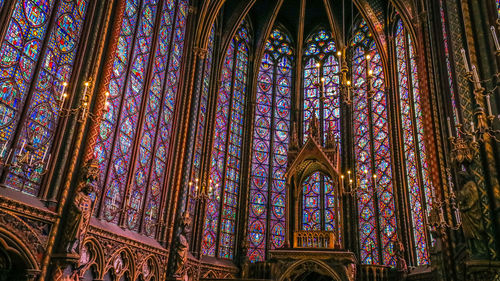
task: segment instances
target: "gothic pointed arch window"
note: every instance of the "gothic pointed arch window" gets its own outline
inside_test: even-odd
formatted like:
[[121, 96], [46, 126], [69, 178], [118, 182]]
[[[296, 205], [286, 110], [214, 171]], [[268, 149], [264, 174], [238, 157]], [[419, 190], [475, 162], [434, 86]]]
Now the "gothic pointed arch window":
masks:
[[116, 223], [122, 218], [128, 229], [141, 232], [154, 237], [155, 227], [158, 217], [163, 187], [165, 185], [167, 157], [169, 153], [172, 126], [178, 87], [188, 2], [184, 0], [165, 0], [161, 6], [159, 0], [127, 0], [109, 86], [108, 109], [103, 115], [95, 150], [95, 155], [98, 160], [101, 171], [101, 176], [97, 184], [97, 198], [100, 208], [95, 208], [96, 214], [108, 221]]
[[[324, 144], [328, 134], [332, 134], [336, 139], [340, 141], [340, 98], [339, 93], [340, 75], [340, 65], [335, 42], [332, 33], [326, 29], [320, 28], [309, 36], [304, 45], [303, 100], [303, 131], [304, 143], [307, 139], [310, 122], [314, 119], [319, 121], [319, 129], [320, 141]], [[335, 219], [335, 200], [334, 189], [330, 178], [316, 171], [303, 183], [302, 192], [302, 219], [301, 224], [303, 230], [318, 230], [335, 231], [337, 227]]]
[[[302, 208], [302, 213], [301, 230], [314, 231], [320, 230], [327, 231], [333, 231], [337, 234], [341, 234], [337, 230], [337, 217], [335, 213], [338, 209], [333, 180], [328, 176], [320, 172], [315, 172], [304, 180], [302, 190], [302, 198], [301, 202]], [[340, 235], [336, 237], [340, 239]]]
[[290, 37], [280, 29], [276, 28], [271, 33], [265, 44], [265, 50], [260, 65], [257, 81], [257, 88], [253, 137], [249, 203], [249, 220], [248, 225], [249, 245], [248, 256], [251, 261], [261, 261], [265, 260], [267, 250], [279, 248], [283, 246], [285, 238], [285, 209], [286, 195], [284, 175], [286, 171], [290, 121], [293, 55]]
[[[64, 1], [50, 0], [46, 1], [18, 0], [9, 5], [5, 5], [4, 9], [13, 8], [5, 32], [0, 40], [0, 135], [1, 155], [3, 159], [12, 160], [13, 165], [4, 170], [5, 184], [12, 188], [34, 196], [39, 194], [43, 170], [47, 165], [52, 148], [59, 118], [60, 106], [59, 101], [65, 88], [63, 84], [69, 82], [72, 75], [87, 10], [88, 1]], [[20, 155], [27, 155], [29, 150], [30, 165], [19, 164]], [[4, 5], [3, 0], [0, 5]]]
[[247, 92], [247, 84], [249, 49], [249, 28], [244, 21], [229, 44], [224, 56], [221, 77], [221, 84], [218, 90], [218, 95], [216, 103], [215, 121], [209, 178], [209, 198], [203, 234], [202, 251], [204, 255], [226, 259], [233, 259], [234, 251], [238, 197], [240, 185], [241, 159], [244, 114]]
[[408, 192], [413, 238], [413, 243], [416, 253], [417, 265], [429, 264], [428, 237], [425, 226], [425, 219], [429, 214], [433, 188], [432, 188], [426, 154], [426, 150], [424, 140], [422, 111], [421, 105], [418, 75], [414, 45], [409, 34], [406, 30], [401, 19], [398, 19], [396, 26], [395, 46], [396, 48], [398, 85], [401, 126], [403, 143], [405, 176]]
[[357, 195], [358, 203], [360, 254], [361, 263], [368, 264], [395, 265], [394, 246], [397, 239], [396, 226], [395, 202], [393, 188], [393, 179], [391, 163], [391, 150], [389, 137], [388, 106], [384, 83], [384, 74], [381, 57], [366, 21], [362, 20], [355, 28], [351, 46], [352, 64], [352, 76], [354, 88], [353, 105], [353, 121], [355, 168], [359, 190]]
[[304, 142], [307, 137], [310, 122], [314, 115], [319, 120], [320, 128], [320, 134], [323, 143], [330, 131], [338, 139], [340, 139], [340, 115], [339, 78], [340, 68], [339, 59], [336, 54], [337, 50], [332, 34], [324, 28], [321, 28], [307, 38], [304, 50], [304, 61], [303, 84], [304, 93], [303, 100], [303, 130]]

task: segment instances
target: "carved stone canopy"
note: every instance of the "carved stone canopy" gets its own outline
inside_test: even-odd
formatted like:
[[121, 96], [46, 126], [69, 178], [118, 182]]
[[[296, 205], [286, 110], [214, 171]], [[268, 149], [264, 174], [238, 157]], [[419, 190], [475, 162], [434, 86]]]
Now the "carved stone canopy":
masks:
[[[318, 143], [317, 139], [313, 137], [308, 137], [307, 141], [298, 152], [293, 150], [289, 150], [289, 160], [290, 160], [285, 177], [289, 186], [294, 185], [296, 189], [301, 186], [301, 184], [307, 177], [316, 172], [321, 172], [329, 176], [333, 179], [339, 179], [339, 174], [338, 172], [339, 168], [338, 153], [332, 153], [320, 145]], [[332, 149], [336, 152], [336, 146]]]

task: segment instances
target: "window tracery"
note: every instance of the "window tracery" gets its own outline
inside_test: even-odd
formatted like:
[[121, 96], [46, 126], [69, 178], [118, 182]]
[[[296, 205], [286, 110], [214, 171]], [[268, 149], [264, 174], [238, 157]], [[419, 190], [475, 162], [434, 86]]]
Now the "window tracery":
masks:
[[355, 167], [359, 190], [357, 195], [358, 199], [359, 232], [361, 263], [366, 264], [372, 264], [395, 265], [394, 244], [397, 240], [395, 206], [394, 200], [389, 132], [387, 100], [384, 83], [384, 74], [381, 57], [367, 24], [364, 20], [355, 29], [352, 44], [352, 77], [355, 90], [353, 100], [353, 119]]
[[[129, 230], [143, 231], [150, 236], [154, 236], [160, 205], [160, 201], [166, 176], [166, 165], [169, 148], [180, 70], [180, 65], [184, 42], [184, 35], [188, 4], [185, 0], [167, 0], [160, 8], [158, 0], [128, 0], [114, 62], [111, 80], [109, 85], [108, 110], [104, 113], [95, 150], [95, 154], [101, 168], [101, 177], [98, 183], [98, 196], [101, 192], [102, 215], [107, 221], [118, 222], [122, 207], [126, 210], [125, 223]], [[147, 81], [149, 65], [151, 65], [151, 81]], [[155, 34], [155, 27], [158, 16], [160, 26]], [[143, 229], [138, 225], [143, 216]], [[156, 46], [152, 46], [155, 40]]]
[[252, 152], [250, 190], [249, 200], [250, 200], [248, 229], [250, 245], [248, 255], [251, 261], [261, 261], [265, 260], [267, 249], [273, 249], [282, 247], [285, 239], [285, 209], [286, 195], [284, 175], [286, 171], [290, 121], [293, 55], [290, 38], [281, 29], [274, 29], [266, 42], [264, 55], [261, 61], [257, 82], [257, 89]]
[[339, 86], [340, 80], [339, 76], [340, 70], [339, 58], [336, 56], [337, 50], [332, 34], [325, 29], [320, 29], [309, 37], [305, 44], [304, 55], [304, 61], [305, 63], [303, 77], [304, 88], [303, 109], [303, 129], [304, 143], [308, 134], [309, 124], [313, 115], [319, 120], [320, 126], [320, 135], [323, 142], [325, 141], [329, 132], [333, 133], [336, 139], [340, 140], [340, 105]]
[[[12, 147], [12, 155], [18, 156], [22, 153], [27, 153], [27, 146], [31, 148], [30, 157], [30, 163], [38, 163], [47, 161], [47, 154], [50, 154], [59, 118], [60, 109], [59, 100], [65, 88], [63, 84], [68, 82], [71, 77], [83, 25], [87, 9], [88, 1], [40, 1], [32, 0], [20, 1], [15, 2], [5, 35], [1, 40], [0, 58], [0, 142], [3, 146], [2, 153], [5, 159]], [[38, 196], [44, 165], [29, 165], [22, 168], [18, 165], [19, 157], [12, 157], [13, 165], [6, 172], [5, 185], [31, 195]], [[53, 17], [55, 21], [54, 25], [48, 31], [49, 23]], [[31, 91], [31, 84], [35, 85]]]
[[238, 196], [240, 185], [241, 154], [245, 103], [246, 99], [249, 47], [249, 37], [247, 24], [243, 23], [238, 30], [225, 53], [221, 77], [221, 85], [218, 91], [217, 106], [215, 117], [215, 125], [211, 157], [209, 189], [209, 199], [203, 233], [202, 254], [210, 256], [215, 256], [226, 259], [233, 259], [235, 239]]
[[414, 47], [410, 36], [406, 31], [401, 20], [397, 21], [395, 43], [396, 49], [399, 90], [400, 111], [401, 119], [401, 126], [403, 138], [403, 146], [405, 161], [405, 173], [408, 190], [411, 215], [414, 248], [417, 254], [417, 265], [429, 264], [428, 242], [425, 224], [425, 217], [429, 215], [433, 188], [429, 176], [429, 170], [427, 162], [426, 151], [423, 132], [423, 125], [418, 75]]

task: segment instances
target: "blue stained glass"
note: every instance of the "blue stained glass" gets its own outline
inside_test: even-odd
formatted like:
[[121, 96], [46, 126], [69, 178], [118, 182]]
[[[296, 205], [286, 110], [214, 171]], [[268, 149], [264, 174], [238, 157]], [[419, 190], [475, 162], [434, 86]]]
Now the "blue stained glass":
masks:
[[[95, 152], [96, 159], [98, 160], [101, 172], [99, 180], [96, 187], [98, 198], [102, 191], [102, 187], [105, 186], [107, 172], [111, 157], [113, 145], [115, 141], [114, 136], [118, 126], [118, 120], [120, 113], [120, 106], [126, 81], [126, 68], [131, 62], [134, 30], [138, 20], [139, 14], [138, 0], [127, 0], [126, 8], [124, 14], [120, 35], [118, 41], [116, 53], [114, 60], [113, 69], [109, 85], [108, 111], [103, 113], [100, 129], [100, 133], [96, 143]], [[123, 199], [121, 193], [116, 194], [116, 197], [108, 197], [108, 191], [103, 201], [107, 208], [112, 208], [119, 205]], [[114, 216], [110, 216], [108, 219], [112, 220]], [[108, 214], [113, 213], [108, 210]]]
[[[429, 204], [432, 197], [432, 186], [429, 178], [429, 174], [425, 151], [425, 146], [423, 138], [423, 125], [421, 108], [420, 103], [420, 94], [418, 82], [418, 73], [414, 55], [413, 46], [409, 35], [406, 31], [401, 20], [397, 22], [396, 37], [396, 48], [398, 72], [402, 127], [406, 172], [406, 178], [408, 187], [411, 216], [413, 225], [412, 229], [417, 260], [418, 265], [429, 264], [429, 258], [427, 236], [424, 224], [424, 216], [430, 214], [430, 208]], [[426, 202], [427, 209], [422, 208]]]
[[[128, 0], [118, 42], [109, 89], [109, 110], [104, 113], [96, 146], [95, 153], [101, 168], [101, 177], [97, 187], [108, 186], [113, 192], [106, 191], [102, 199], [103, 209], [102, 214], [106, 220], [117, 222], [119, 213], [113, 211], [125, 201], [128, 205], [124, 223], [131, 230], [140, 231], [149, 236], [154, 236], [159, 215], [160, 200], [165, 176], [166, 159], [169, 150], [170, 132], [177, 90], [180, 62], [183, 48], [187, 6], [187, 1], [165, 0], [160, 8], [158, 0], [145, 0], [139, 5], [139, 0]], [[160, 25], [156, 33], [155, 25], [158, 17]], [[147, 82], [148, 71], [151, 71], [151, 82]], [[125, 193], [126, 183], [130, 183], [130, 189]], [[139, 224], [144, 213], [142, 229]], [[157, 43], [152, 54], [153, 42]], [[135, 153], [135, 162], [130, 161]], [[155, 41], [154, 36], [159, 38]]]
[[[0, 64], [0, 88], [2, 92], [0, 103], [0, 112], [2, 116], [0, 123], [1, 132], [0, 137], [4, 142], [10, 142], [15, 125], [22, 127], [18, 143], [24, 143], [33, 146], [32, 163], [40, 163], [24, 170], [14, 167], [10, 168], [6, 180], [6, 185], [20, 190], [31, 195], [37, 196], [41, 179], [40, 174], [43, 168], [42, 162], [50, 151], [58, 118], [55, 113], [60, 109], [57, 100], [61, 95], [63, 82], [69, 81], [77, 49], [76, 45], [79, 40], [85, 16], [87, 2], [65, 1], [60, 4], [55, 15], [56, 21], [45, 44], [47, 48], [42, 58], [41, 68], [38, 77], [33, 77], [35, 63], [39, 57], [48, 23], [48, 19], [52, 12], [53, 1], [40, 2], [29, 0], [25, 1], [17, 1], [0, 51], [2, 58]], [[29, 83], [33, 80], [36, 86], [32, 94], [29, 105], [25, 109], [27, 113], [27, 121], [23, 124], [17, 124], [21, 107], [26, 97]], [[19, 155], [19, 146], [15, 151], [15, 155]], [[76, 5], [81, 5], [82, 9], [75, 9]]]
[[[108, 172], [107, 181], [117, 182], [120, 195], [125, 192], [125, 186], [127, 182], [128, 171], [130, 167], [130, 158], [132, 154], [132, 143], [137, 131], [138, 114], [143, 100], [142, 96], [144, 84], [145, 68], [148, 63], [150, 55], [150, 47], [152, 40], [152, 35], [149, 28], [145, 27], [153, 24], [156, 13], [157, 5], [155, 0], [144, 1], [140, 10], [139, 25], [135, 39], [135, 44], [132, 50], [131, 63], [131, 69], [126, 83], [123, 90], [124, 92], [122, 98], [123, 102], [118, 119], [117, 128], [117, 139], [118, 145], [116, 145], [111, 155], [110, 163], [122, 163], [118, 168], [116, 165], [111, 166]], [[136, 229], [137, 217], [137, 209], [132, 207], [133, 203], [137, 206], [142, 204], [139, 203], [142, 199], [140, 190], [132, 190], [128, 197], [128, 201], [129, 207], [127, 217], [127, 224], [130, 229]], [[107, 205], [104, 209], [104, 216], [107, 221], [117, 221], [116, 213], [113, 206]], [[120, 205], [122, 198], [118, 198], [114, 200]], [[147, 47], [142, 46], [141, 42], [145, 42]], [[113, 200], [113, 198], [108, 198], [108, 200]]]
[[[339, 75], [340, 71], [339, 64], [339, 59], [336, 55], [336, 46], [330, 33], [324, 29], [321, 29], [310, 36], [305, 45], [305, 49], [304, 58], [305, 62], [303, 81], [304, 85], [303, 116], [303, 129], [304, 143], [307, 138], [310, 120], [314, 116], [322, 123], [320, 135], [322, 135], [322, 141], [325, 141], [330, 131], [340, 141], [340, 107], [339, 88], [340, 80]], [[323, 84], [320, 79], [324, 79]], [[323, 94], [321, 91], [321, 86], [323, 89]]]
[[[210, 256], [216, 256], [226, 259], [232, 259], [234, 252], [234, 228], [237, 210], [236, 209], [238, 198], [239, 178], [241, 155], [241, 147], [243, 127], [243, 116], [246, 92], [246, 80], [248, 64], [248, 31], [244, 22], [237, 32], [226, 52], [221, 77], [221, 85], [218, 92], [215, 129], [214, 130], [213, 148], [211, 158], [209, 193], [210, 197], [204, 228], [204, 237], [202, 243], [202, 254]], [[216, 248], [216, 240], [219, 240], [219, 247]]]
[[[391, 157], [389, 147], [389, 132], [387, 106], [387, 102], [384, 92], [384, 74], [382, 70], [382, 62], [374, 41], [371, 37], [367, 23], [363, 20], [357, 27], [354, 33], [354, 39], [352, 44], [353, 68], [353, 83], [357, 89], [354, 94], [353, 101], [354, 144], [355, 164], [359, 188], [358, 195], [358, 207], [361, 259], [362, 264], [372, 264], [395, 265], [394, 244], [397, 238], [396, 233], [396, 222], [392, 180], [392, 170], [390, 165]], [[370, 78], [373, 96], [369, 102], [367, 66], [374, 72]], [[370, 60], [367, 65], [366, 54], [370, 54]], [[372, 171], [376, 171], [376, 178], [373, 177]]]
[[[159, 73], [160, 77], [167, 75], [166, 81], [162, 81], [165, 85], [163, 97], [162, 111], [159, 123], [160, 129], [157, 135], [151, 174], [149, 178], [150, 185], [157, 187], [149, 192], [146, 199], [146, 208], [145, 212], [148, 216], [147, 220], [154, 222], [158, 220], [160, 202], [163, 183], [165, 179], [166, 154], [169, 149], [175, 102], [177, 95], [177, 91], [179, 80], [180, 64], [174, 62], [180, 62], [183, 51], [188, 2], [182, 0], [177, 3], [177, 10], [174, 29], [176, 35], [171, 45], [170, 56], [170, 63], [167, 68], [161, 67], [162, 71]], [[168, 30], [171, 26], [165, 23], [170, 23], [173, 16], [173, 11], [172, 0], [165, 2], [162, 15], [162, 29]], [[165, 33], [161, 32], [161, 38], [165, 38], [165, 40], [160, 40], [160, 46], [164, 46], [158, 49], [158, 55], [163, 55], [166, 50], [162, 50], [167, 46], [167, 40], [170, 31]], [[154, 234], [155, 226], [147, 223], [145, 227], [146, 234], [153, 236]]]
[[[292, 78], [291, 64], [293, 59], [292, 54], [291, 42], [288, 36], [279, 29], [274, 29], [266, 43], [266, 49], [261, 64], [258, 79], [255, 113], [250, 194], [250, 209], [248, 229], [250, 245], [248, 255], [252, 262], [265, 260], [266, 250], [279, 248], [284, 245], [285, 211], [286, 194], [284, 188], [284, 174], [278, 171], [286, 169], [290, 114], [290, 102]], [[269, 233], [270, 243], [266, 241]], [[277, 49], [273, 47], [280, 45]]]

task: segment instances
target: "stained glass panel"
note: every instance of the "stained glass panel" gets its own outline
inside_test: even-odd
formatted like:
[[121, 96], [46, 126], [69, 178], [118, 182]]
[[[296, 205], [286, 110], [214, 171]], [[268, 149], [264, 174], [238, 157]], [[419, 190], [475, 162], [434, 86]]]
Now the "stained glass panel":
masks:
[[[339, 59], [336, 54], [337, 51], [332, 34], [322, 28], [309, 38], [306, 43], [304, 56], [305, 64], [303, 80], [304, 85], [303, 116], [303, 126], [304, 142], [307, 138], [310, 119], [315, 115], [320, 122], [320, 130], [324, 142], [330, 131], [340, 141], [340, 119], [339, 76], [340, 70]], [[320, 92], [322, 88], [324, 93]]]
[[[145, 0], [139, 5], [139, 0], [127, 0], [126, 7], [114, 61], [112, 74], [109, 86], [108, 109], [103, 115], [95, 151], [101, 170], [101, 177], [97, 185], [98, 196], [102, 186], [106, 187], [102, 200], [103, 217], [109, 221], [117, 222], [120, 212], [115, 211], [123, 204], [127, 204], [125, 222], [128, 229], [138, 231], [144, 231], [147, 236], [154, 236], [159, 213], [160, 201], [165, 178], [165, 173], [180, 66], [180, 61], [183, 50], [187, 5], [187, 1], [165, 0], [160, 7], [157, 0]], [[139, 224], [144, 213], [142, 230]], [[158, 21], [159, 27], [154, 27]]]
[[[63, 88], [62, 84], [70, 79], [87, 7], [88, 1], [61, 1], [56, 14], [56, 20], [48, 39], [39, 74], [36, 78], [32, 76], [34, 72], [34, 66], [42, 47], [42, 42], [53, 2], [49, 1], [43, 2], [28, 0], [21, 5], [21, 1], [17, 2], [1, 51], [2, 59], [0, 66], [2, 70], [2, 96], [3, 127], [1, 137], [5, 140], [9, 139], [13, 131], [22, 101], [26, 96], [27, 87], [33, 78], [36, 86], [30, 100], [26, 123], [22, 124], [21, 134], [19, 142], [32, 147], [31, 158], [30, 162], [35, 164], [23, 169], [12, 167], [6, 179], [6, 184], [31, 195], [37, 195], [41, 178], [41, 172], [53, 141], [56, 126], [59, 119], [57, 114], [60, 108], [58, 101]], [[16, 149], [15, 154], [19, 155], [20, 151]]]
[[248, 230], [250, 247], [248, 254], [250, 261], [261, 261], [265, 260], [267, 249], [274, 249], [283, 246], [285, 230], [285, 208], [286, 196], [284, 175], [286, 171], [290, 116], [290, 99], [292, 79], [292, 51], [289, 37], [276, 28], [266, 42], [265, 52], [261, 62], [258, 77], [252, 152], [252, 162], [250, 192], [250, 204]]
[[[110, 164], [111, 154], [113, 150], [115, 139], [115, 134], [119, 118], [122, 98], [127, 76], [127, 68], [131, 61], [131, 55], [134, 37], [134, 33], [140, 12], [138, 0], [127, 0], [115, 56], [109, 85], [108, 110], [104, 112], [100, 126], [100, 131], [97, 140], [94, 152], [100, 168], [100, 178], [96, 185], [96, 193], [98, 198], [100, 198], [100, 194], [106, 182], [108, 167]], [[120, 191], [119, 186], [115, 184], [114, 186], [109, 186], [106, 190], [105, 198], [103, 202], [107, 206], [119, 206], [123, 195]], [[121, 168], [124, 163], [113, 163], [116, 167], [119, 174], [123, 174]], [[115, 216], [108, 216], [111, 221]], [[100, 208], [95, 208], [96, 212]]]
[[[36, 63], [38, 60], [46, 33], [48, 24], [48, 20], [52, 12], [54, 1], [49, 1], [37, 5], [31, 1], [27, 1], [25, 6], [22, 1], [16, 1], [12, 15], [9, 21], [5, 36], [2, 40], [0, 52], [0, 143], [7, 148], [13, 140], [13, 134], [19, 122], [20, 114], [26, 99], [30, 83], [32, 81]], [[10, 186], [32, 195], [37, 195], [38, 189], [35, 184], [27, 180], [25, 187], [23, 184], [24, 180], [20, 178], [13, 182], [6, 182]], [[10, 149], [3, 149], [3, 156], [6, 157]], [[36, 176], [33, 171], [29, 171], [32, 176]], [[21, 142], [18, 142], [18, 149], [21, 147]]]
[[302, 230], [321, 230], [321, 184], [321, 175], [318, 171], [307, 178], [303, 184], [302, 209]]
[[[396, 221], [392, 178], [391, 157], [389, 141], [389, 133], [387, 103], [384, 86], [384, 76], [381, 58], [374, 41], [371, 37], [367, 24], [363, 20], [356, 29], [352, 43], [353, 67], [353, 79], [355, 90], [353, 102], [354, 143], [355, 163], [359, 187], [358, 198], [359, 232], [360, 236], [361, 262], [365, 264], [374, 264], [395, 265], [394, 244], [397, 239], [396, 234]], [[368, 68], [372, 71], [372, 75], [368, 78]], [[368, 86], [368, 81], [372, 82]]]
[[[109, 187], [107, 193], [119, 194], [122, 196], [112, 197], [106, 195], [105, 200], [107, 202], [104, 207], [104, 218], [109, 221], [117, 222], [117, 216], [116, 207], [120, 205], [123, 199], [129, 206], [127, 220], [127, 224], [130, 229], [135, 229], [137, 220], [137, 212], [140, 207], [144, 190], [137, 188], [131, 190], [126, 199], [123, 196], [127, 182], [128, 174], [131, 165], [130, 160], [133, 153], [133, 144], [137, 131], [138, 120], [139, 114], [143, 100], [142, 95], [145, 81], [146, 69], [150, 58], [153, 28], [157, 7], [157, 0], [145, 0], [140, 8], [140, 15], [138, 27], [132, 52], [130, 69], [124, 89], [122, 100], [122, 105], [118, 108], [120, 112], [118, 118], [116, 138], [110, 162], [112, 164], [109, 168], [105, 186]], [[138, 183], [144, 186], [145, 175], [143, 174]], [[143, 154], [139, 156], [145, 157], [145, 151], [141, 146]]]
[[[158, 61], [165, 65], [161, 72], [161, 77], [166, 77], [166, 80], [160, 79], [164, 85], [163, 87], [164, 95], [161, 102], [162, 110], [159, 123], [159, 127], [156, 136], [156, 142], [149, 180], [151, 190], [148, 194], [145, 207], [146, 214], [154, 221], [158, 221], [159, 210], [162, 191], [166, 176], [165, 170], [172, 134], [173, 118], [179, 82], [181, 59], [183, 52], [188, 5], [188, 1], [182, 0], [177, 1], [177, 9], [175, 21], [175, 26], [170, 43], [168, 67], [166, 61], [162, 59]], [[171, 38], [166, 34], [170, 34], [171, 19], [174, 7], [173, 1], [166, 1], [167, 6], [163, 9], [169, 13], [163, 13], [164, 21], [166, 25], [161, 29], [160, 36], [167, 36], [164, 38]], [[146, 224], [146, 233], [151, 236], [155, 227]], [[168, 50], [167, 42], [166, 44], [160, 43], [160, 52], [163, 56], [162, 50]]]
[[[238, 193], [240, 182], [241, 152], [245, 102], [249, 48], [248, 30], [244, 23], [237, 32], [226, 52], [221, 75], [221, 83], [218, 93], [215, 125], [210, 168], [209, 195], [202, 245], [202, 251], [203, 255], [216, 256], [225, 259], [232, 259], [234, 252], [236, 220], [238, 200]], [[219, 247], [215, 247], [217, 239]]]
[[228, 143], [225, 177], [224, 190], [224, 199], [222, 203], [221, 216], [221, 224], [219, 246], [219, 257], [229, 259], [233, 259], [234, 238], [236, 221], [238, 194], [240, 179], [239, 175], [241, 163], [241, 148], [242, 142], [246, 87], [246, 82], [248, 62], [248, 50], [246, 41], [238, 41], [234, 78], [233, 94], [231, 104], [231, 110]]
[[204, 231], [202, 247], [204, 255], [215, 256], [216, 249], [215, 245], [218, 236], [221, 192], [221, 187], [223, 180], [223, 172], [225, 164], [225, 157], [227, 133], [228, 125], [229, 121], [227, 117], [230, 110], [230, 103], [232, 83], [232, 76], [234, 56], [234, 49], [235, 41], [233, 40], [225, 54], [224, 63], [221, 76], [221, 85], [218, 94], [215, 125], [212, 149], [210, 172], [209, 200], [207, 206], [207, 212], [204, 227]]
[[410, 37], [407, 34], [401, 20], [399, 20], [396, 31], [396, 47], [399, 87], [399, 92], [401, 116], [405, 161], [406, 174], [413, 227], [412, 229], [417, 260], [418, 265], [429, 264], [429, 258], [425, 228], [424, 223], [424, 216], [429, 215], [430, 209], [427, 205], [427, 214], [424, 213], [425, 202], [430, 202], [432, 188], [428, 176], [428, 169], [425, 154], [425, 146], [423, 142], [423, 131], [418, 82], [417, 69]]
[[336, 198], [335, 189], [336, 187], [331, 178], [319, 172], [315, 172], [304, 181], [302, 188], [302, 230], [314, 230], [333, 231], [337, 233], [337, 220], [338, 203]]
[[[175, 99], [175, 97], [166, 97], [164, 88], [169, 56], [168, 58], [172, 29], [172, 25], [174, 13], [174, 2], [171, 0], [164, 3], [158, 42], [153, 67], [153, 77], [149, 89], [149, 97], [146, 106], [145, 119], [142, 125], [140, 144], [133, 175], [134, 179], [132, 182], [132, 198], [136, 197], [134, 202], [129, 202], [128, 217], [127, 224], [129, 228], [137, 230], [139, 217], [142, 212], [143, 199], [144, 200], [148, 182], [151, 182], [151, 190], [147, 191], [146, 217], [144, 218], [146, 234], [151, 235], [153, 228], [151, 224], [157, 220], [157, 216], [161, 189], [159, 184], [152, 179], [150, 175], [151, 167], [159, 162], [157, 160], [153, 165], [154, 153], [154, 146], [160, 137], [157, 132], [160, 122], [159, 118], [165, 113], [164, 109], [161, 105], [164, 99]], [[183, 32], [184, 24], [183, 15], [179, 14], [176, 23], [176, 28]], [[174, 109], [169, 107], [166, 114], [170, 114]], [[173, 44], [180, 44], [176, 40]], [[166, 157], [163, 153], [162, 157]]]
[[500, 18], [500, 0], [496, 0], [497, 13], [497, 17]]

